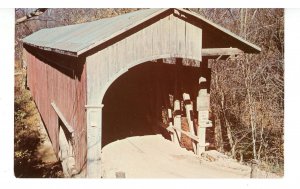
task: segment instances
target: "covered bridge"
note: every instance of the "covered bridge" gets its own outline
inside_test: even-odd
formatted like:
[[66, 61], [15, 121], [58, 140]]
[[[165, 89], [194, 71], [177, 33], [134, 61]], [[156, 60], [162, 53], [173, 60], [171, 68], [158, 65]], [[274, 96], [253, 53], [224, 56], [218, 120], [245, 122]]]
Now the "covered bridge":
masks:
[[[224, 58], [244, 53], [260, 53], [260, 48], [246, 41], [229, 31], [190, 11], [171, 8], [173, 9], [145, 9], [122, 15], [86, 23], [40, 30], [24, 38], [24, 60], [27, 64], [27, 82], [46, 128], [57, 156], [61, 159], [64, 170], [66, 176], [78, 175], [82, 177], [101, 177], [101, 150], [104, 145], [114, 140], [132, 135], [144, 135], [153, 132], [164, 132], [155, 126], [163, 118], [162, 111], [167, 112], [167, 126], [165, 130], [176, 144], [180, 141], [181, 132], [194, 140], [194, 152], [200, 154], [205, 148], [205, 128], [211, 125], [208, 119], [210, 71], [208, 65], [208, 59]], [[181, 130], [181, 115], [186, 115], [190, 132]], [[194, 123], [194, 118], [199, 121]]]

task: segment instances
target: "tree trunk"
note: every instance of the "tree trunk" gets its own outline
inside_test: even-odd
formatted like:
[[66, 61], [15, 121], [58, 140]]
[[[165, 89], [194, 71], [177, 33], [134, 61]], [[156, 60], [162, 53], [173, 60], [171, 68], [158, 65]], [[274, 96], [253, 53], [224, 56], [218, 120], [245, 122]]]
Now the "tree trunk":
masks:
[[214, 115], [214, 121], [215, 137], [214, 135], [215, 139], [215, 145], [217, 150], [221, 152], [224, 152], [223, 142], [222, 131], [221, 123], [219, 118], [215, 113]]
[[236, 156], [235, 155], [234, 142], [232, 134], [232, 131], [229, 123], [226, 117], [225, 106], [225, 96], [223, 91], [221, 91], [221, 107], [222, 115], [224, 120], [223, 123], [226, 129], [227, 133], [228, 141], [229, 139], [230, 150], [232, 154], [232, 157]]
[[[248, 58], [246, 58], [246, 62], [242, 64], [242, 68], [244, 73], [244, 83], [246, 88], [247, 96], [247, 101], [249, 108], [250, 122], [252, 139], [253, 155], [253, 159], [256, 160], [257, 160], [256, 141], [256, 118], [253, 100], [252, 93], [252, 79], [250, 75], [251, 72], [250, 67], [248, 60]], [[245, 65], [246, 63], [246, 66], [249, 66], [249, 68], [246, 68]]]

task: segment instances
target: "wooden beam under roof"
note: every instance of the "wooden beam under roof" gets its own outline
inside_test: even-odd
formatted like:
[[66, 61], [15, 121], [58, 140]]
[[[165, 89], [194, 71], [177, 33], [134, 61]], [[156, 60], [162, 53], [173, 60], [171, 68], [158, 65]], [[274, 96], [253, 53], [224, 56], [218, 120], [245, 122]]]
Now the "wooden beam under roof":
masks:
[[239, 55], [244, 53], [243, 51], [237, 48], [206, 48], [201, 50], [202, 54], [202, 56], [228, 56]]

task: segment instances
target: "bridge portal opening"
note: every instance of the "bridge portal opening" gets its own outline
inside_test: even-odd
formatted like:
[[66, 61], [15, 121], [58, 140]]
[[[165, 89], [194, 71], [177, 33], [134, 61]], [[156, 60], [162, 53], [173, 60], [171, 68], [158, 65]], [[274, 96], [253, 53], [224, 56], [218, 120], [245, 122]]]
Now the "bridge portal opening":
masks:
[[166, 138], [170, 139], [170, 136], [166, 129], [167, 125], [167, 109], [173, 106], [172, 102], [176, 99], [182, 100], [182, 93], [190, 93], [191, 99], [195, 99], [198, 94], [199, 86], [200, 67], [182, 66], [182, 59], [174, 59], [172, 63], [168, 63], [164, 60], [160, 59], [160, 60], [143, 63], [132, 68], [115, 80], [107, 90], [103, 99], [104, 108], [103, 106], [102, 141], [102, 145], [104, 146], [112, 142], [133, 136], [139, 136], [161, 134]]

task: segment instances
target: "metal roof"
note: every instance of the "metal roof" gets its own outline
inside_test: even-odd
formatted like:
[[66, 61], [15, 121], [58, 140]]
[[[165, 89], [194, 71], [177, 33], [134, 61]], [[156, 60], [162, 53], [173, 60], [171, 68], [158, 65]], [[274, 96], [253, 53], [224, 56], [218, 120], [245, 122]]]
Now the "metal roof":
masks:
[[56, 50], [63, 51], [76, 54], [81, 51], [100, 42], [107, 38], [112, 36], [119, 31], [132, 25], [138, 22], [144, 18], [146, 18], [158, 12], [160, 13], [163, 9], [144, 9], [146, 10], [137, 11], [126, 14], [121, 15], [114, 17], [102, 19], [95, 21], [79, 24], [59, 27], [40, 30], [30, 35], [23, 39], [23, 42], [29, 45], [36, 46], [43, 49], [48, 50]]
[[[79, 24], [46, 29], [42, 29], [24, 38], [23, 43], [46, 50], [74, 56], [78, 56], [83, 53], [121, 34], [129, 29], [134, 27], [170, 9], [143, 9], [141, 10], [109, 18], [102, 19], [95, 21]], [[222, 27], [206, 19], [195, 13], [181, 9], [173, 9], [175, 10], [179, 10], [194, 17], [200, 21], [219, 31], [228, 35], [236, 40], [244, 46], [250, 48], [249, 52], [259, 52], [260, 48], [251, 43], [250, 43], [229, 31]]]

